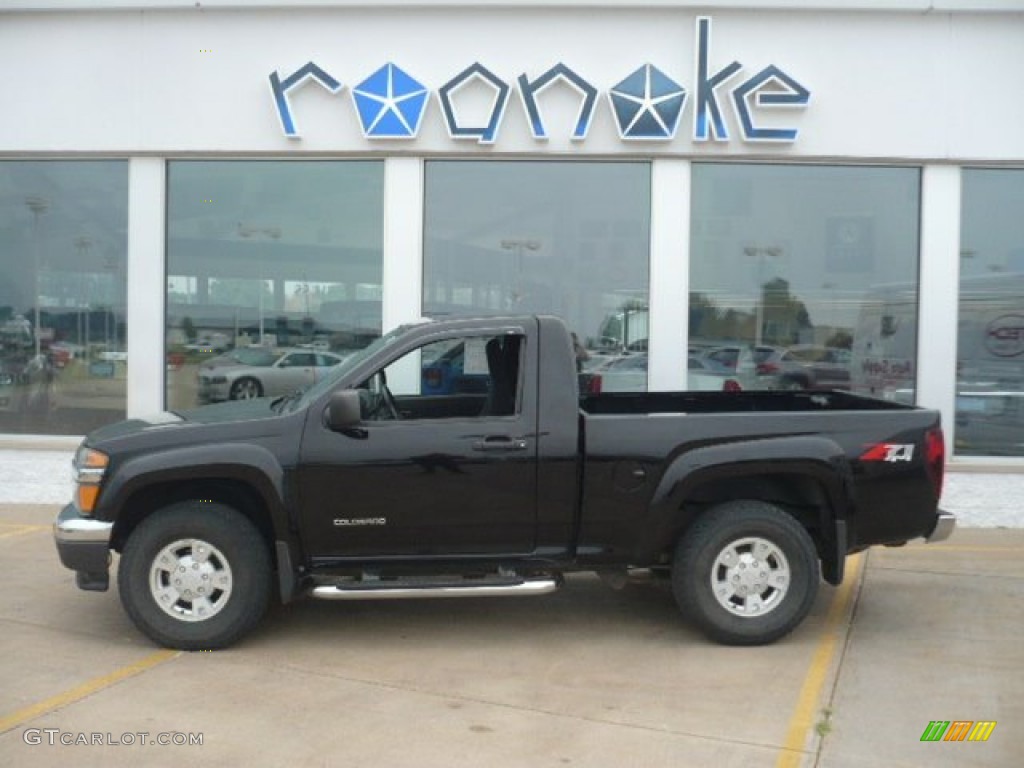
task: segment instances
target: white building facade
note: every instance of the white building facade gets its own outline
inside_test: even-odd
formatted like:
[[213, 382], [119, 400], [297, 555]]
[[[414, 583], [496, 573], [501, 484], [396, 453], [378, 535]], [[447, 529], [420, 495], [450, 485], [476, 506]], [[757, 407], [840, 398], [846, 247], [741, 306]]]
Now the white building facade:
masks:
[[5, 74], [5, 118], [0, 125], [0, 433], [80, 435], [106, 420], [202, 403], [201, 369], [227, 348], [294, 349], [345, 351], [420, 315], [540, 312], [563, 315], [595, 361], [642, 355], [648, 390], [685, 389], [688, 369], [708, 362], [734, 366], [745, 387], [838, 387], [941, 409], [954, 463], [1024, 469], [1024, 102], [1017, 79], [1024, 66], [1024, 2], [945, 2], [466, 2], [54, 2], [13, 0], [0, 11], [0, 67]]

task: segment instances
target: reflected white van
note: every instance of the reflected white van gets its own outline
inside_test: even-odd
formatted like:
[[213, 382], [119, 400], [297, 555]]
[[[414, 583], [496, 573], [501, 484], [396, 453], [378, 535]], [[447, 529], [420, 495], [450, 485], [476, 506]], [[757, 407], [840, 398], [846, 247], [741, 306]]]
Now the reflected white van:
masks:
[[[1000, 273], [976, 277], [965, 277], [961, 283], [958, 313], [957, 357], [957, 399], [954, 444], [961, 455], [1024, 455], [1024, 273]], [[851, 385], [853, 392], [911, 403], [915, 398], [918, 333], [916, 288], [905, 284], [877, 287], [864, 301], [852, 344]]]

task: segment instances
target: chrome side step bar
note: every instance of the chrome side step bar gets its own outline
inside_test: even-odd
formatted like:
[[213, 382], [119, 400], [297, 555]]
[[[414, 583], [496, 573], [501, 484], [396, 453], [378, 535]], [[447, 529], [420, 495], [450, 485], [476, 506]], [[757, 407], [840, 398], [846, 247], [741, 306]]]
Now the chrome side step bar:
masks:
[[413, 585], [399, 581], [392, 585], [385, 581], [355, 582], [348, 584], [328, 584], [314, 587], [311, 592], [313, 598], [331, 600], [363, 600], [509, 596], [528, 596], [548, 594], [558, 589], [561, 583], [559, 578], [545, 578], [502, 583], [455, 585], [449, 582], [432, 586], [428, 583]]

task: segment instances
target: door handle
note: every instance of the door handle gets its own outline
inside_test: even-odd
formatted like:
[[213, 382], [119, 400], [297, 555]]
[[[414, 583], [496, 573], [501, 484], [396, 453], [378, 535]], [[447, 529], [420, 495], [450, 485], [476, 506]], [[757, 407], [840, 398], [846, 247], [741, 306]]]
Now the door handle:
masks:
[[524, 439], [500, 435], [486, 437], [473, 443], [472, 448], [477, 451], [492, 452], [501, 452], [525, 450], [528, 442]]

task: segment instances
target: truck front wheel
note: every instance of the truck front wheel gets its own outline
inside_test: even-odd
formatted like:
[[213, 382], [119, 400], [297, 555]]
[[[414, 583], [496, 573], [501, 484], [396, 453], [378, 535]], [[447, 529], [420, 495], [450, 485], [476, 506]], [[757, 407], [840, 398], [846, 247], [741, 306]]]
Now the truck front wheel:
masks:
[[675, 551], [672, 574], [673, 593], [680, 607], [709, 637], [728, 645], [754, 645], [770, 643], [793, 630], [806, 616], [814, 602], [820, 578], [820, 568], [814, 543], [802, 525], [779, 507], [760, 501], [747, 500], [729, 502], [707, 510], [682, 537]]
[[252, 629], [264, 615], [271, 592], [272, 565], [267, 545], [253, 523], [234, 509], [220, 504], [195, 501], [175, 504], [150, 515], [131, 533], [124, 547], [118, 568], [118, 585], [123, 607], [139, 629], [162, 646], [186, 650], [212, 650], [228, 646]]

